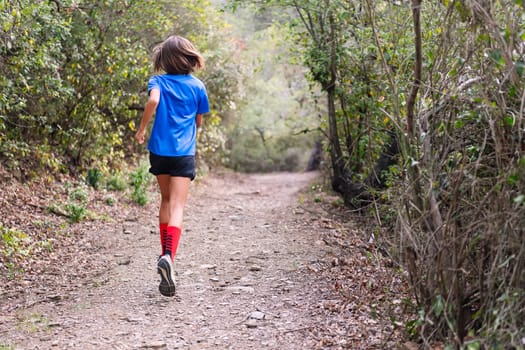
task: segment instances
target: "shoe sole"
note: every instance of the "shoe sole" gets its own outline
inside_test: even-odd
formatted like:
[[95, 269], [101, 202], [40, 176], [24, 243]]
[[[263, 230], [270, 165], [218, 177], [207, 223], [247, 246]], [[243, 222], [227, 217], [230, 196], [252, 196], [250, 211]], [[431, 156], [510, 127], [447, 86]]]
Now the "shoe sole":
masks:
[[172, 278], [171, 267], [166, 261], [160, 260], [158, 263], [157, 270], [161, 277], [161, 281], [159, 285], [159, 292], [164, 296], [168, 296], [170, 297], [175, 296], [175, 284]]

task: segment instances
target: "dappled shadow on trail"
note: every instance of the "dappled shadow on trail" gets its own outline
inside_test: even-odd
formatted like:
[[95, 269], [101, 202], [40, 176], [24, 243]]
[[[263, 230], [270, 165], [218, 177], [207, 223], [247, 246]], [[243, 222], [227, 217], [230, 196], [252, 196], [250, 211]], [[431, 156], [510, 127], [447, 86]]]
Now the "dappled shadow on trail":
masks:
[[[299, 349], [334, 348], [369, 349], [391, 348], [401, 337], [388, 314], [381, 315], [382, 311], [396, 312], [404, 286], [400, 278], [385, 267], [389, 262], [363, 241], [354, 224], [336, 220], [338, 214], [329, 213], [307, 189], [318, 177], [317, 173], [279, 173], [263, 175], [226, 174], [211, 176], [193, 185], [185, 216], [185, 225], [175, 265], [177, 273], [177, 296], [173, 298], [162, 297], [158, 292], [158, 277], [155, 269], [158, 252], [156, 204], [152, 203], [143, 208], [131, 207], [122, 208], [123, 219], [107, 222], [96, 230], [82, 233], [99, 244], [98, 256], [104, 256], [104, 265], [70, 289], [51, 288], [37, 303], [27, 303], [15, 309], [3, 304], [6, 313], [0, 317], [0, 342], [26, 349], [62, 348], [79, 349], [131, 349], [146, 348], [169, 349]], [[69, 273], [73, 274], [83, 266], [71, 266]], [[30, 299], [39, 291], [32, 291], [26, 298]]]

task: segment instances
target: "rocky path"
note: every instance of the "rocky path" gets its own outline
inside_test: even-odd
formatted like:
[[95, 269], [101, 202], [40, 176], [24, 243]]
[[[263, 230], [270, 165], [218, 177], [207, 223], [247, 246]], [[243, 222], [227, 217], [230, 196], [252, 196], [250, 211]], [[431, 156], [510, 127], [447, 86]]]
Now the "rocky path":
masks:
[[[104, 266], [87, 279], [80, 278], [82, 266], [64, 261], [66, 275], [71, 274], [71, 283], [62, 281], [61, 288], [50, 287], [44, 291], [32, 290], [26, 297], [23, 307], [3, 307], [4, 315], [0, 315], [0, 349], [61, 349], [305, 349], [328, 348], [375, 349], [392, 347], [398, 336], [394, 328], [387, 322], [371, 316], [370, 302], [363, 302], [358, 295], [345, 297], [339, 290], [346, 284], [366, 295], [371, 291], [368, 277], [365, 284], [362, 274], [353, 281], [336, 276], [349, 265], [339, 254], [340, 249], [324, 238], [342, 233], [335, 225], [321, 214], [304, 207], [302, 191], [315, 180], [317, 173], [290, 174], [281, 173], [265, 175], [240, 175], [232, 174], [211, 177], [193, 186], [185, 215], [185, 226], [175, 263], [177, 274], [177, 296], [173, 298], [162, 297], [158, 292], [158, 276], [156, 272], [156, 259], [159, 252], [155, 202], [142, 209], [135, 208], [125, 211], [122, 218], [108, 223], [102, 231], [88, 233], [82, 244], [92, 248], [91, 252]], [[402, 283], [394, 278], [388, 287], [393, 295]], [[374, 264], [367, 263], [365, 258], [362, 265], [372, 270], [382, 265], [380, 259]], [[362, 241], [351, 243], [343, 237], [344, 244], [363, 250]], [[385, 289], [383, 285], [377, 285], [378, 290]]]

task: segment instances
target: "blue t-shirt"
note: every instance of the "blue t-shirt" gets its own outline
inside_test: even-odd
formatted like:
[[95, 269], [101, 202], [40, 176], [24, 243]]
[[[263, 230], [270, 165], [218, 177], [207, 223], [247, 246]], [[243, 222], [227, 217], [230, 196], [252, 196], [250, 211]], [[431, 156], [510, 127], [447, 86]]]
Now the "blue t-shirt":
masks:
[[197, 130], [196, 125], [196, 115], [209, 112], [209, 104], [205, 86], [203, 82], [191, 75], [180, 75], [164, 74], [151, 77], [148, 83], [148, 95], [152, 89], [156, 88], [160, 90], [160, 99], [156, 110], [154, 123], [148, 144], [148, 150], [153, 153], [160, 156], [180, 156], [195, 155]]

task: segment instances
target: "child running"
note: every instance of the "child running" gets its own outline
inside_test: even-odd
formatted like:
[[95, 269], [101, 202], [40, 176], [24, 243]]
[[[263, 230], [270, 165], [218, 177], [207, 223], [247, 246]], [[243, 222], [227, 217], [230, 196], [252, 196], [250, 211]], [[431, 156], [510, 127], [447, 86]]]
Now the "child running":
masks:
[[153, 49], [153, 66], [156, 73], [163, 73], [150, 78], [148, 82], [148, 91], [149, 97], [146, 103], [139, 129], [136, 133], [135, 138], [139, 144], [144, 143], [147, 126], [155, 114], [154, 124], [148, 142], [150, 165], [150, 172], [155, 175], [159, 186], [161, 197], [159, 213], [159, 223], [161, 248], [161, 255], [157, 264], [157, 270], [161, 278], [159, 290], [163, 296], [175, 296], [175, 284], [173, 264], [182, 230], [184, 209], [191, 182], [195, 177], [195, 157], [197, 128], [201, 126], [203, 114], [209, 112], [208, 97], [204, 83], [190, 74], [196, 70], [204, 68], [204, 59], [191, 42], [181, 36], [171, 36]]

